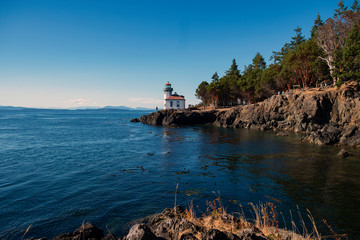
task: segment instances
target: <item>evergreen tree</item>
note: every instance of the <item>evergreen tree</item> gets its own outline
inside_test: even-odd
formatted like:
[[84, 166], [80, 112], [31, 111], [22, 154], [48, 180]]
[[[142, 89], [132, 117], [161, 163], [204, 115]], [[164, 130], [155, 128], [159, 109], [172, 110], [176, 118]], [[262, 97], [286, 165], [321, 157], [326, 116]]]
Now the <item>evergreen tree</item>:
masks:
[[216, 108], [218, 104], [220, 92], [220, 84], [219, 82], [220, 80], [218, 75], [216, 71], [211, 78], [213, 78], [212, 79], [211, 83], [207, 86], [208, 94], [209, 92], [210, 103], [212, 103], [213, 107]]
[[345, 5], [343, 0], [341, 0], [340, 2], [339, 0], [338, 6], [339, 8], [335, 10], [334, 18], [341, 18], [345, 12], [346, 12], [347, 8]]
[[212, 78], [212, 81], [218, 82], [219, 81], [219, 77], [217, 72], [215, 72], [211, 78]]
[[314, 22], [314, 25], [311, 30], [311, 39], [315, 39], [317, 31], [319, 28], [320, 27], [324, 25], [324, 23], [321, 18], [319, 12], [317, 16], [317, 17]]
[[270, 97], [275, 94], [279, 91], [281, 90], [277, 85], [276, 81], [280, 71], [281, 66], [280, 65], [272, 64], [263, 71], [261, 75], [261, 79], [257, 89], [256, 90], [256, 99], [261, 100], [263, 100]]
[[[238, 87], [238, 82], [241, 76], [239, 69], [238, 71], [238, 66], [235, 59], [233, 59], [230, 69], [225, 72], [225, 76], [220, 79], [221, 91], [221, 98], [220, 98], [223, 105], [233, 105], [237, 100], [241, 94], [241, 90], [239, 86]], [[227, 91], [226, 93], [224, 92]]]
[[336, 53], [335, 62], [335, 69], [334, 74], [338, 80], [337, 84], [339, 85], [344, 82], [352, 80], [359, 81], [360, 79], [360, 33], [358, 25], [354, 25], [352, 29], [349, 34], [348, 38], [346, 39], [344, 47]]
[[305, 41], [305, 37], [302, 34], [302, 30], [299, 26], [295, 29], [294, 30], [296, 34], [293, 38], [292, 36], [292, 41], [290, 43], [290, 48], [293, 49], [297, 46], [304, 42]]
[[359, 4], [357, 0], [355, 0], [351, 8], [353, 12], [360, 12], [360, 8]]
[[270, 61], [273, 61], [274, 64], [281, 64], [282, 61], [284, 57], [290, 50], [289, 44], [287, 42], [281, 49], [281, 50], [277, 52], [278, 51], [273, 51], [272, 54], [271, 58], [270, 56]]
[[266, 67], [266, 63], [263, 57], [260, 53], [257, 53], [253, 59], [253, 65], [255, 69], [259, 69], [264, 70]]
[[241, 88], [249, 102], [253, 102], [257, 100], [255, 96], [256, 92], [259, 92], [260, 89], [262, 73], [266, 67], [266, 63], [265, 63], [264, 59], [260, 53], [257, 53], [253, 59], [251, 64], [245, 67], [243, 75], [240, 79], [238, 84]]
[[305, 41], [305, 37], [302, 34], [302, 30], [300, 27], [296, 27], [298, 28], [294, 29], [295, 33], [295, 36], [292, 37], [290, 43], [285, 43], [280, 52], [273, 51], [273, 55], [270, 58], [270, 60], [273, 60], [274, 64], [281, 64], [281, 63], [284, 58], [290, 51], [294, 50], [295, 47]]
[[232, 64], [230, 68], [230, 69], [225, 72], [226, 76], [232, 76], [236, 78], [240, 77], [240, 71], [238, 70], [238, 66], [236, 62], [235, 57], [232, 62]]

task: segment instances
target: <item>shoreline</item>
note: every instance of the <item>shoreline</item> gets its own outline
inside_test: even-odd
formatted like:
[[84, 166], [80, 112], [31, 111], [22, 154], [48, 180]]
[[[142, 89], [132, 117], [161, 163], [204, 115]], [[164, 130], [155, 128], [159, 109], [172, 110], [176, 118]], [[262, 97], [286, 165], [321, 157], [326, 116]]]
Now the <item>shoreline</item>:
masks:
[[[311, 231], [307, 230], [305, 223], [301, 228], [306, 229], [302, 234], [299, 233], [296, 226], [291, 230], [279, 228], [279, 216], [276, 210], [276, 206], [271, 203], [255, 205], [250, 203], [255, 219], [248, 220], [243, 213], [236, 217], [232, 214], [228, 214], [223, 206], [220, 197], [207, 203], [209, 209], [201, 217], [197, 217], [192, 205], [185, 209], [180, 206], [169, 208], [165, 208], [162, 212], [133, 221], [127, 235], [120, 237], [115, 236], [106, 226], [106, 236], [104, 230], [97, 227], [90, 222], [84, 223], [72, 233], [63, 233], [51, 239], [54, 240], [73, 240], [77, 239], [92, 240], [182, 240], [199, 240], [203, 239], [214, 240], [271, 240], [275, 239], [280, 240], [301, 240], [322, 239], [321, 235], [317, 230], [315, 223], [310, 212], [308, 216], [313, 225]], [[334, 233], [326, 239], [339, 239], [346, 238], [346, 234], [338, 234]], [[24, 238], [30, 240], [47, 240], [47, 238]]]
[[340, 145], [355, 148], [360, 148], [360, 85], [356, 82], [350, 82], [338, 89], [335, 87], [322, 89], [318, 88], [306, 90], [292, 90], [280, 95], [275, 95], [270, 98], [258, 103], [238, 106], [227, 109], [203, 110], [164, 110], [141, 116], [140, 119], [132, 119], [133, 122], [140, 122], [144, 124], [174, 127], [186, 125], [209, 124], [216, 126], [230, 128], [245, 128], [253, 130], [271, 130], [276, 132], [280, 135], [289, 132], [293, 132], [303, 135], [301, 140], [320, 145]]

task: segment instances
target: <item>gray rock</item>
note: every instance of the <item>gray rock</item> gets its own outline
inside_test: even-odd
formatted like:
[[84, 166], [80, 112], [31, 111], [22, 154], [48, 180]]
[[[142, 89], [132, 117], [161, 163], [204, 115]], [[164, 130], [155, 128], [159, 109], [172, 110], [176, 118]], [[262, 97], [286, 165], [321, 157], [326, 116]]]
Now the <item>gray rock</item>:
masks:
[[141, 121], [137, 118], [133, 118], [135, 119], [131, 119], [130, 122], [139, 122]]
[[125, 240], [153, 240], [160, 239], [155, 236], [147, 225], [142, 223], [143, 224], [137, 224], [135, 225], [130, 229], [128, 234], [122, 239]]

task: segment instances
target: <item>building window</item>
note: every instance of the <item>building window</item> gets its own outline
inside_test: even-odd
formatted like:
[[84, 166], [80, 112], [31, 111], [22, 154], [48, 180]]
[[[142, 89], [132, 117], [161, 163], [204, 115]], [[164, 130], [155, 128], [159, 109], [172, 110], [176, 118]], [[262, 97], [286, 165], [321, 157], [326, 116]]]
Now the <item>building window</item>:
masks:
[[173, 101], [170, 101], [170, 107], [173, 107]]
[[177, 107], [180, 107], [180, 103], [181, 102], [177, 101]]

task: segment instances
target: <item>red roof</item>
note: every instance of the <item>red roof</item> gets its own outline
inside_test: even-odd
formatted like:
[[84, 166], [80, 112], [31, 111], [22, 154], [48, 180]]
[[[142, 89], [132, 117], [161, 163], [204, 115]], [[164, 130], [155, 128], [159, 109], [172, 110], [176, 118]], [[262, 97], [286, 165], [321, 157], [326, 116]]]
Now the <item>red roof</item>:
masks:
[[169, 97], [165, 99], [167, 100], [185, 100], [184, 97], [180, 96], [169, 96]]
[[172, 85], [168, 82], [164, 85], [166, 86], [167, 85]]

